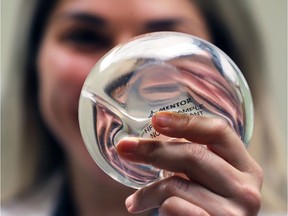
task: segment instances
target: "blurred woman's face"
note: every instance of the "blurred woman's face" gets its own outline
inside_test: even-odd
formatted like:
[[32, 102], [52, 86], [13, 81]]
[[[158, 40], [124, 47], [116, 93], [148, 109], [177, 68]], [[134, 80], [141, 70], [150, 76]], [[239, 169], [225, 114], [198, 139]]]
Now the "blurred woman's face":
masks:
[[209, 40], [209, 36], [206, 25], [203, 18], [197, 8], [188, 0], [81, 0], [60, 0], [49, 20], [40, 49], [39, 55], [37, 61], [38, 65], [40, 88], [40, 98], [42, 113], [47, 123], [65, 149], [69, 159], [78, 164], [84, 169], [88, 170], [92, 173], [98, 173], [96, 166], [88, 154], [82, 140], [79, 129], [78, 122], [78, 102], [81, 88], [86, 77], [93, 66], [104, 54], [117, 44], [124, 42], [134, 36], [145, 33], [155, 31], [176, 31], [188, 33]]

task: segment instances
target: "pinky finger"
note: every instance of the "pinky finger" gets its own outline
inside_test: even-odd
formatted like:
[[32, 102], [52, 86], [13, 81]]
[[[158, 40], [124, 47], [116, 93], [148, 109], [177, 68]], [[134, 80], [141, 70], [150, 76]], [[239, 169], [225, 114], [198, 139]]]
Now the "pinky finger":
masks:
[[181, 198], [174, 196], [172, 197], [170, 197], [164, 201], [161, 205], [158, 210], [160, 216], [209, 216], [209, 214], [203, 209]]

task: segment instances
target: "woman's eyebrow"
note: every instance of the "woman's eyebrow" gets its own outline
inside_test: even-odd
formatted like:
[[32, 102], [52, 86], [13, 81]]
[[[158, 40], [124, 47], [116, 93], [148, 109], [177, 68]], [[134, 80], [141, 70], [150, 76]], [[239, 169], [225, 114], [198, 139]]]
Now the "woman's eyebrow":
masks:
[[66, 13], [59, 16], [56, 18], [59, 18], [71, 20], [83, 23], [84, 24], [94, 25], [99, 26], [104, 26], [107, 22], [101, 17], [93, 14], [93, 15], [88, 13], [76, 12], [72, 12], [70, 13]]
[[146, 24], [146, 28], [151, 30], [164, 29], [172, 29], [177, 25], [184, 22], [185, 21], [179, 18], [170, 18], [168, 19], [156, 20], [150, 21]]

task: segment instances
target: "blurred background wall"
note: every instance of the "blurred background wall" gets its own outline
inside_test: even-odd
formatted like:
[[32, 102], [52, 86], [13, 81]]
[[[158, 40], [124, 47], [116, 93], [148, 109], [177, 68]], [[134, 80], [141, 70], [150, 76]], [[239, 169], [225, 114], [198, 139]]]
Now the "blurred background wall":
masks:
[[287, 74], [287, 0], [247, 0], [247, 2], [250, 6], [251, 11], [255, 14], [255, 19], [259, 27], [259, 29], [262, 34], [266, 52], [266, 56], [268, 71], [268, 80], [272, 83], [268, 88], [270, 89], [272, 97], [275, 101], [271, 104], [271, 115], [275, 115], [275, 119], [277, 117], [280, 123], [279, 128], [282, 132], [283, 136], [283, 145], [287, 145]]

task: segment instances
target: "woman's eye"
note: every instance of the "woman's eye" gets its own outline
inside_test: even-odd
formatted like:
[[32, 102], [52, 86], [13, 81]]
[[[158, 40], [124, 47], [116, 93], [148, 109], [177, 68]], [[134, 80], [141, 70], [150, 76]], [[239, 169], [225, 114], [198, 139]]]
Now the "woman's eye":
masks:
[[109, 47], [110, 45], [109, 39], [103, 35], [91, 30], [74, 30], [64, 35], [63, 40], [65, 42], [77, 49], [82, 49], [86, 51], [87, 50], [101, 49]]

